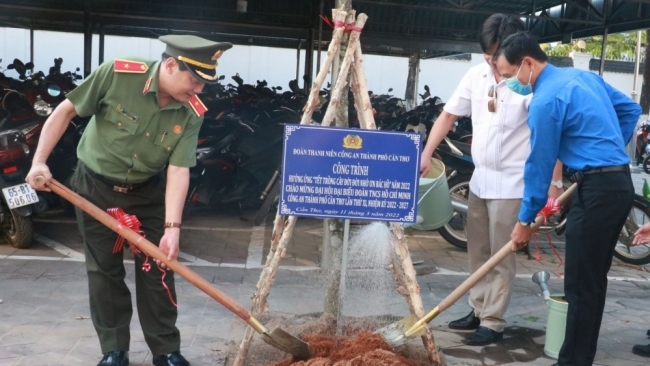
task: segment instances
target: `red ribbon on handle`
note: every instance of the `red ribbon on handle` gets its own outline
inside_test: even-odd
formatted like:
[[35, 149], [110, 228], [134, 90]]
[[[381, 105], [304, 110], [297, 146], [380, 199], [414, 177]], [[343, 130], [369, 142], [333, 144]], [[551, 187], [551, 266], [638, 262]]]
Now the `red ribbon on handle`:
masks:
[[[544, 225], [547, 225], [548, 219], [561, 211], [561, 207], [555, 198], [549, 197], [546, 204], [538, 214], [538, 216], [542, 216], [544, 220]], [[558, 270], [563, 266], [563, 261], [560, 255], [553, 244], [551, 238], [550, 233], [547, 233], [547, 238], [550, 246], [553, 251], [557, 257], [559, 261], [559, 263], [557, 267], [558, 271], [558, 275], [561, 277], [564, 273]], [[537, 234], [535, 234], [535, 243], [536, 249], [535, 258], [538, 262], [542, 260], [541, 253], [541, 249], [537, 243]]]
[[[110, 208], [106, 210], [112, 217], [118, 220], [119, 224], [117, 228], [118, 234], [113, 250], [113, 254], [116, 254], [122, 251], [125, 238], [118, 233], [124, 226], [128, 227], [140, 235], [138, 242], [134, 243], [127, 241], [129, 247], [136, 257], [139, 257], [142, 252], [136, 247], [145, 236], [144, 232], [140, 228], [141, 224], [135, 215], [126, 214], [121, 208]], [[177, 303], [174, 300], [170, 289], [165, 282], [166, 270], [162, 268], [157, 264], [158, 269], [162, 272], [162, 285], [166, 290], [171, 302], [174, 306], [178, 307]], [[142, 265], [142, 270], [148, 273], [151, 269], [151, 265], [149, 262], [149, 257], [145, 252], [145, 259]]]

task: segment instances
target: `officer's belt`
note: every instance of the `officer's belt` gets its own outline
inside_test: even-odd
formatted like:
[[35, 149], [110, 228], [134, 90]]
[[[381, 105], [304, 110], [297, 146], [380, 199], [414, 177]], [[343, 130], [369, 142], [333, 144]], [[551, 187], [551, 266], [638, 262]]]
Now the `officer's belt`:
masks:
[[96, 173], [88, 168], [87, 170], [88, 174], [93, 178], [103, 183], [113, 187], [113, 191], [123, 193], [127, 193], [131, 190], [139, 188], [147, 184], [153, 177], [148, 179], [145, 181], [136, 183], [132, 183], [121, 181], [111, 179], [103, 175]]

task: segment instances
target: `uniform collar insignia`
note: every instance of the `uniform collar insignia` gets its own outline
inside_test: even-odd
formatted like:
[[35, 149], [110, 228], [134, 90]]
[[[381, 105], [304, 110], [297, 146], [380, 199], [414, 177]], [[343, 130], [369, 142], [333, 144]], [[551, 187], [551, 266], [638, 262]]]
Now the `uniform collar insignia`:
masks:
[[152, 77], [149, 77], [146, 82], [144, 86], [143, 93], [143, 95], [147, 93], [149, 90], [152, 79]]

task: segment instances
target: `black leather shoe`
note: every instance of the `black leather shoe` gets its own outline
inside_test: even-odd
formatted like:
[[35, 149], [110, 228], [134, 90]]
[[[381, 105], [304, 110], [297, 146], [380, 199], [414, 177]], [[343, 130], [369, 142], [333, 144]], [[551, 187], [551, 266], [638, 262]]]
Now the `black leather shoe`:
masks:
[[190, 366], [190, 363], [181, 355], [179, 351], [178, 351], [165, 355], [158, 356], [153, 359], [153, 364], [156, 366]]
[[650, 345], [635, 345], [634, 347], [633, 345], [632, 353], [636, 354], [637, 355], [646, 357], [650, 357]]
[[485, 327], [480, 326], [476, 332], [471, 336], [462, 342], [468, 345], [477, 346], [482, 345], [486, 345], [500, 341], [503, 339], [503, 332], [497, 332]]
[[465, 330], [474, 330], [479, 328], [480, 322], [480, 318], [476, 317], [473, 310], [468, 314], [468, 315], [462, 318], [453, 321], [449, 323], [448, 327], [452, 329]]
[[111, 351], [106, 353], [105, 353], [102, 359], [97, 366], [129, 366], [128, 352], [124, 351]]

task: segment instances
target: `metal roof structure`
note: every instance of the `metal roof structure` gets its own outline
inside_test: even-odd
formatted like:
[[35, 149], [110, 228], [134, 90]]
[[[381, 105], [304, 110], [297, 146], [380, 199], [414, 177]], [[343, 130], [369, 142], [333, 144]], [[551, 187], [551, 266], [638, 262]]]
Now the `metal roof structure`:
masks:
[[[335, 0], [248, 0], [246, 12], [237, 12], [238, 0], [0, 0], [0, 26], [46, 30], [154, 37], [171, 33], [195, 33], [208, 38], [241, 44], [296, 48], [301, 40], [317, 40], [321, 8], [328, 17]], [[423, 58], [467, 52], [481, 52], [476, 39], [480, 26], [489, 15], [499, 12], [522, 17], [527, 22], [529, 29], [543, 41], [563, 41], [600, 34], [650, 28], [650, 0], [357, 0], [352, 0], [353, 9], [368, 14], [369, 20], [361, 37], [365, 53], [397, 55], [419, 54]], [[326, 42], [332, 34], [325, 25], [322, 39]]]

